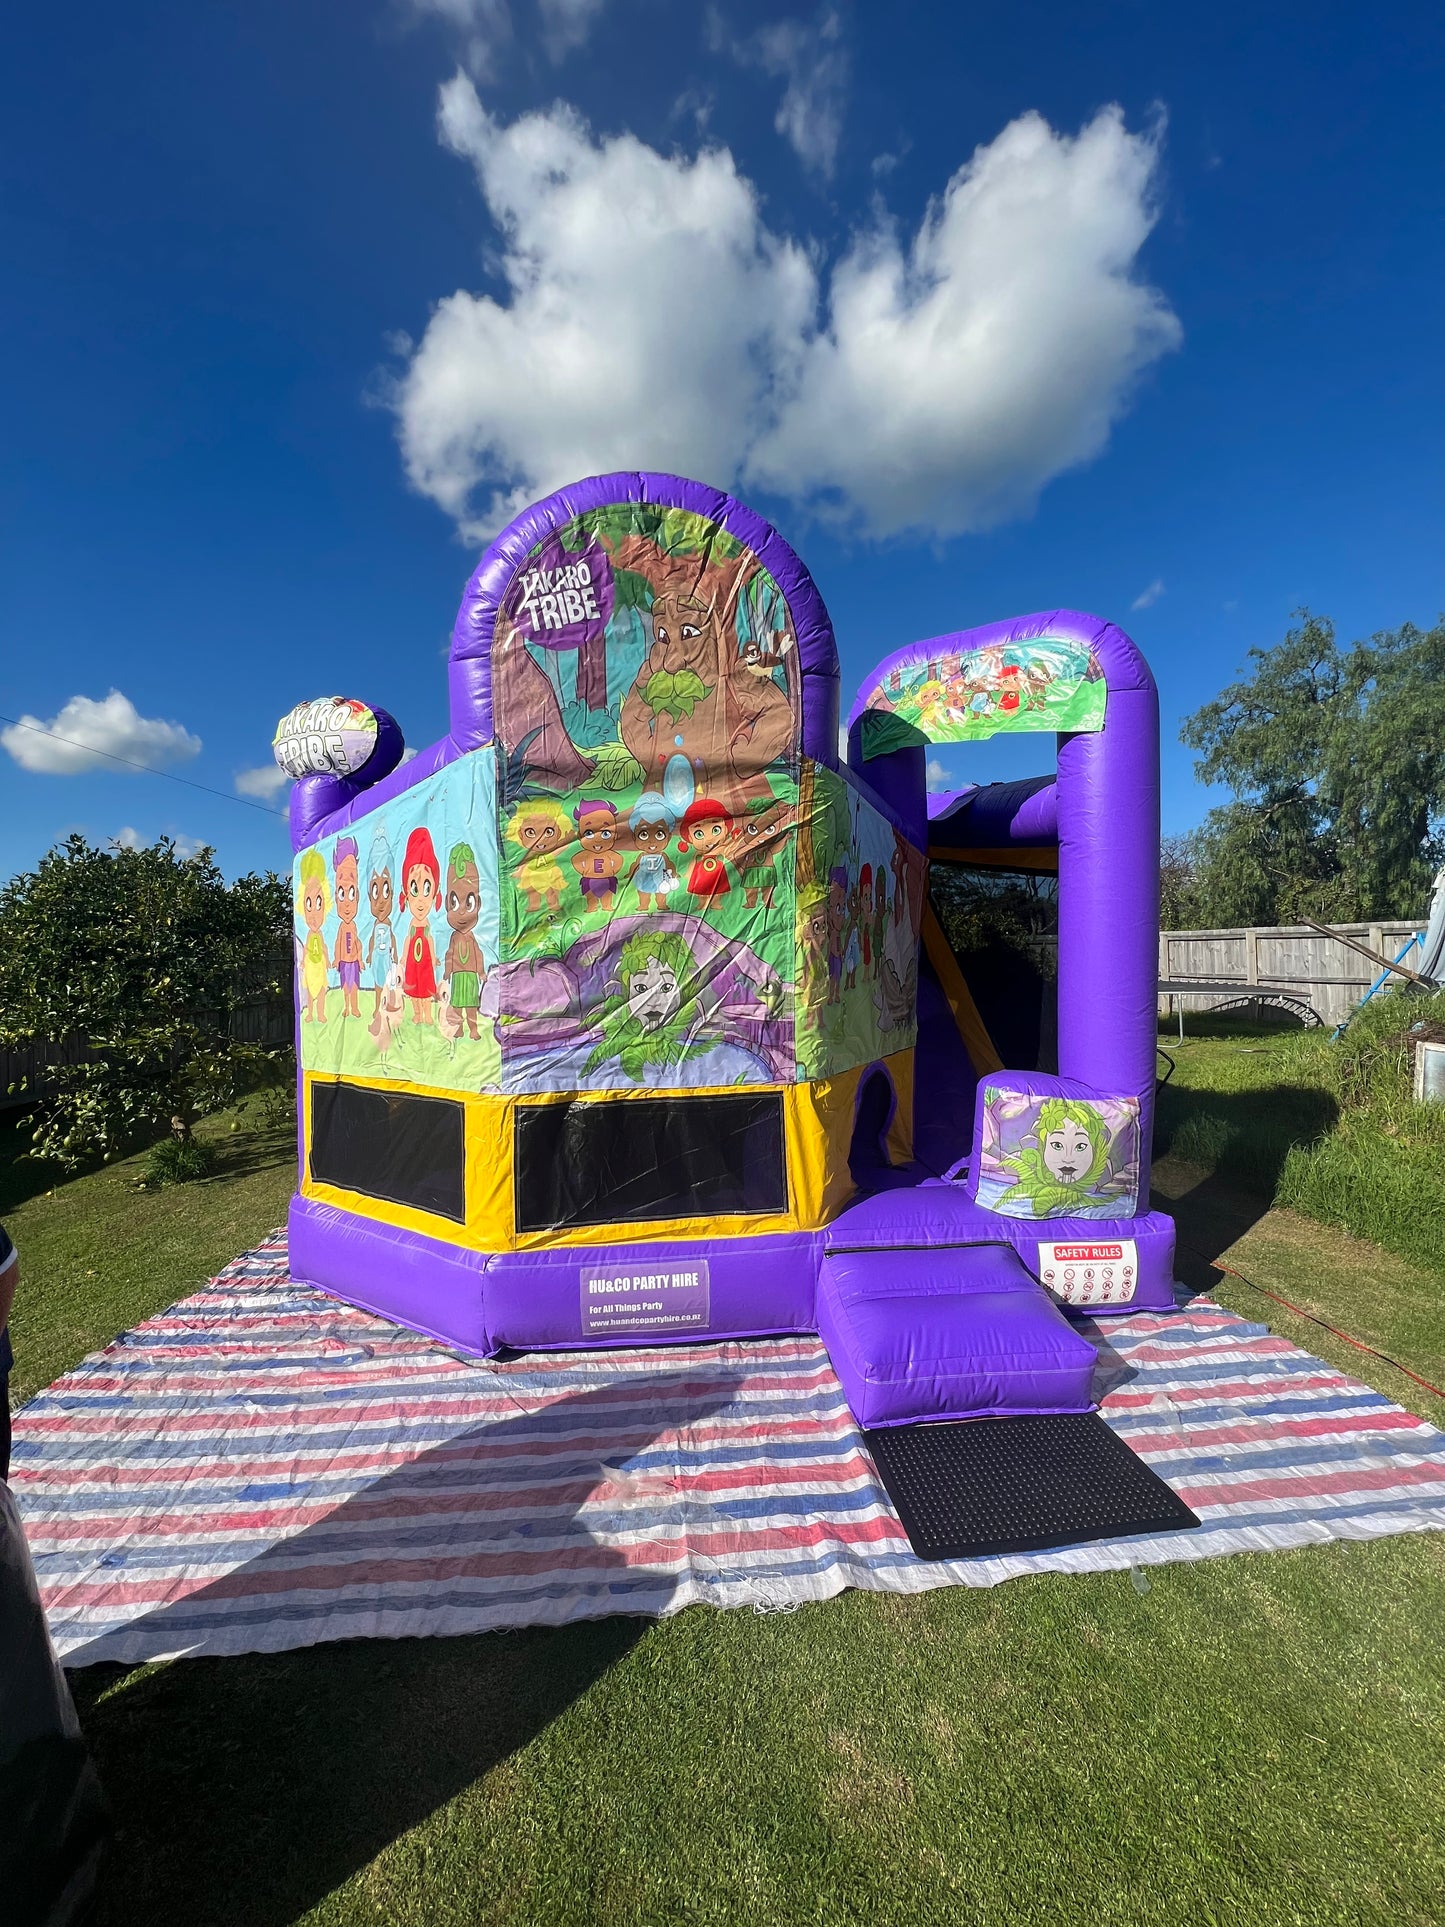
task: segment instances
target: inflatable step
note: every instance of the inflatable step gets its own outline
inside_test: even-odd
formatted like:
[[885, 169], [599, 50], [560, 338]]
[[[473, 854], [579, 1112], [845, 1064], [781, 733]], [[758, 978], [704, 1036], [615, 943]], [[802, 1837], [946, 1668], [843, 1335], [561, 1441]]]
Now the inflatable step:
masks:
[[1095, 1348], [1074, 1329], [1006, 1245], [901, 1248], [835, 1248], [822, 1260], [816, 1322], [857, 1422], [867, 1428], [936, 1420], [1090, 1411]]

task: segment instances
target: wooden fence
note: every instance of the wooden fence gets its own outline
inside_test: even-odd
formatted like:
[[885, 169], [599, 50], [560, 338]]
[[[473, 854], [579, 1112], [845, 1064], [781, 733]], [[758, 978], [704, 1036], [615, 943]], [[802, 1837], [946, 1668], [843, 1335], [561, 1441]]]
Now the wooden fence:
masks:
[[[1161, 980], [1202, 979], [1212, 987], [1201, 994], [1160, 993], [1160, 1014], [1214, 1008], [1230, 994], [1212, 986], [1228, 984], [1242, 998], [1256, 988], [1263, 993], [1278, 992], [1309, 1002], [1325, 1024], [1336, 1025], [1357, 1005], [1379, 972], [1374, 964], [1354, 950], [1304, 926], [1160, 932], [1159, 973]], [[1353, 937], [1384, 957], [1395, 959], [1409, 939], [1423, 930], [1423, 921], [1388, 921], [1331, 925], [1334, 930]]]

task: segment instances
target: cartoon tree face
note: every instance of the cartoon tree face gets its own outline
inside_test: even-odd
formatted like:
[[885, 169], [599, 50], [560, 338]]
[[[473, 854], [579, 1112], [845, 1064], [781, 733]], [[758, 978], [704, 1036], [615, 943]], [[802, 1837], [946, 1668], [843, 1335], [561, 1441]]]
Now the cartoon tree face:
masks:
[[1063, 1183], [1074, 1183], [1092, 1166], [1095, 1148], [1088, 1132], [1080, 1122], [1071, 1118], [1061, 1121], [1056, 1128], [1041, 1134], [1040, 1147], [1043, 1163], [1050, 1174]]
[[585, 1066], [586, 1075], [614, 1059], [628, 1079], [639, 1083], [646, 1067], [670, 1067], [712, 1048], [717, 1039], [699, 1035], [704, 1015], [698, 1000], [698, 970], [687, 940], [676, 932], [637, 932], [623, 944], [618, 959], [619, 993], [606, 1001], [593, 1020], [602, 1033]]
[[1040, 1102], [1032, 1143], [1025, 1143], [1017, 1156], [999, 1160], [1003, 1167], [1015, 1175], [1016, 1182], [999, 1200], [1000, 1205], [1010, 1201], [1027, 1201], [1035, 1217], [1067, 1215], [1071, 1210], [1097, 1201], [1094, 1188], [1106, 1172], [1111, 1141], [1108, 1126], [1099, 1111], [1086, 1101], [1051, 1097]]
[[629, 1012], [645, 1031], [659, 1031], [677, 1014], [681, 1006], [683, 993], [676, 971], [671, 964], [656, 956], [649, 956], [641, 966], [624, 975], [624, 984]]

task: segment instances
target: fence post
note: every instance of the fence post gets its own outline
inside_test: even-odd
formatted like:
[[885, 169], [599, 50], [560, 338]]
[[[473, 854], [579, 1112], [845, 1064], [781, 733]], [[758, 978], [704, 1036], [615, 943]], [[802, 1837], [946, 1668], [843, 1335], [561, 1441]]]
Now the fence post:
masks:
[[1259, 929], [1251, 928], [1244, 932], [1245, 942], [1245, 952], [1246, 982], [1251, 985], [1259, 985], [1259, 968], [1258, 949]]

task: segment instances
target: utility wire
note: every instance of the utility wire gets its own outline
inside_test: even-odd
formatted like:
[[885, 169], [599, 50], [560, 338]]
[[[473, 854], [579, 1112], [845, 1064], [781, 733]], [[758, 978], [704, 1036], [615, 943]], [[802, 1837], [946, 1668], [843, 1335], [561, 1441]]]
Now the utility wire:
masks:
[[288, 813], [255, 801], [116, 754], [59, 734], [52, 729], [0, 714], [0, 722], [40, 735], [50, 740], [67, 744], [88, 753], [164, 779], [173, 781], [231, 802], [282, 818]]

